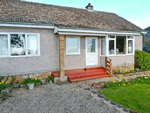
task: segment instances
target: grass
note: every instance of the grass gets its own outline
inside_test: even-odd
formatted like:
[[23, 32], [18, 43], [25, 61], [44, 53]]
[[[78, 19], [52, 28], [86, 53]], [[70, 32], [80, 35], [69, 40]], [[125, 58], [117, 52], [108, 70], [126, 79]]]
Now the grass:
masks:
[[110, 99], [118, 104], [122, 105], [128, 108], [132, 108], [130, 109], [143, 113], [150, 113], [150, 100], [149, 102], [150, 98], [150, 79], [147, 79], [143, 82], [145, 83], [137, 83], [137, 85], [133, 84], [129, 84], [125, 86], [106, 88], [106, 89], [99, 91], [99, 93], [104, 94], [106, 98]]

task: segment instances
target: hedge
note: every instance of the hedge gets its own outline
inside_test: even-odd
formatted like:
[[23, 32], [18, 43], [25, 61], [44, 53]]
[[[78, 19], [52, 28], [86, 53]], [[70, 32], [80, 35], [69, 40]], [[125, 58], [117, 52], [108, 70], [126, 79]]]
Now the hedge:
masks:
[[141, 70], [144, 71], [150, 70], [150, 53], [144, 51], [136, 50], [135, 51], [135, 65], [134, 63], [135, 68], [143, 69]]

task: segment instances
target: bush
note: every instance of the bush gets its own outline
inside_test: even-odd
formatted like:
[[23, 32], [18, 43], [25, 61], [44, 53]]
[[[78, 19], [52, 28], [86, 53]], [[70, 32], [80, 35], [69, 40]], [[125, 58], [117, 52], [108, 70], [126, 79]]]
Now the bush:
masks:
[[148, 53], [144, 51], [135, 50], [135, 65], [134, 63], [135, 68], [143, 69], [141, 70], [144, 71], [150, 70], [150, 53]]
[[49, 77], [45, 78], [46, 82], [48, 82], [48, 84], [51, 80], [52, 82], [52, 76], [47, 76]]

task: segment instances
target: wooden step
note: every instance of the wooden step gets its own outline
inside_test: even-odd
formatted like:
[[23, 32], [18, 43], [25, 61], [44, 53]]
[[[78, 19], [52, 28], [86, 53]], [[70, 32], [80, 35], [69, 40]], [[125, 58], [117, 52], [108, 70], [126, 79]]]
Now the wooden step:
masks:
[[93, 68], [84, 68], [85, 71], [89, 70], [102, 69], [104, 68], [102, 67], [95, 67]]
[[98, 72], [105, 72], [105, 70], [103, 69], [98, 69], [96, 70], [91, 70], [78, 72], [66, 73], [66, 76], [69, 76], [67, 77], [72, 76], [77, 76], [85, 74], [93, 73]]
[[88, 80], [95, 79], [107, 77], [111, 77], [111, 75], [101, 75], [97, 76], [94, 76], [83, 78], [74, 79], [74, 78], [68, 80], [72, 83]]
[[80, 78], [81, 78], [93, 76], [103, 75], [107, 75], [109, 73], [105, 72], [96, 72], [92, 73], [89, 73], [77, 75], [68, 76], [68, 78], [77, 78], [75, 79]]

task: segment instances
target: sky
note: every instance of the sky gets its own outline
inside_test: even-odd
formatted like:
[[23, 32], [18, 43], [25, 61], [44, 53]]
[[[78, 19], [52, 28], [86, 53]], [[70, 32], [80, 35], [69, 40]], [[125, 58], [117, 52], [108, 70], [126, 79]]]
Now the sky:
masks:
[[25, 0], [23, 1], [28, 1], [42, 3], [56, 5], [62, 6], [66, 6], [80, 8], [85, 9], [85, 6], [89, 3], [91, 3], [92, 6], [93, 4], [94, 10], [100, 11], [111, 12], [115, 13], [131, 22], [140, 27], [144, 29], [150, 26], [150, 0], [90, 0], [74, 0], [76, 1], [68, 0]]

